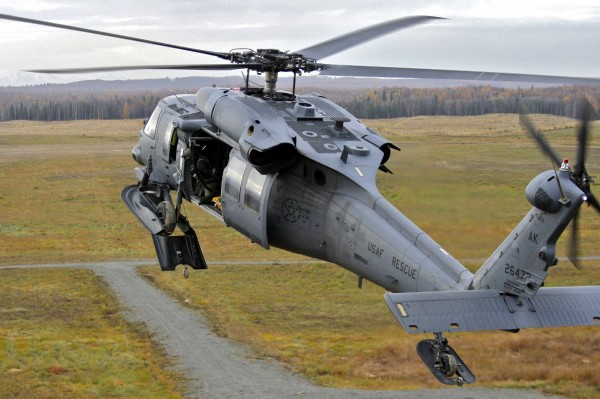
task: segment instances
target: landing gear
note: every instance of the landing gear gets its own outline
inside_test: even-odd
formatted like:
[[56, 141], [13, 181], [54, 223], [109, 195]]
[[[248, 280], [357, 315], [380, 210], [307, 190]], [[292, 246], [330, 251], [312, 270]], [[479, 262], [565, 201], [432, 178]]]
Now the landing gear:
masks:
[[[195, 232], [183, 215], [176, 215], [176, 211], [172, 203], [166, 199], [166, 195], [159, 195], [161, 187], [154, 187], [156, 192], [149, 190], [144, 191], [139, 189], [137, 185], [131, 185], [123, 189], [121, 196], [129, 208], [138, 218], [150, 232], [154, 243], [160, 265], [163, 271], [173, 271], [178, 264], [188, 265], [194, 269], [206, 269], [207, 267]], [[172, 235], [178, 225], [184, 235]]]
[[417, 346], [417, 352], [425, 364], [439, 381], [445, 384], [462, 386], [464, 384], [470, 384], [475, 382], [476, 378], [455, 351], [448, 344], [448, 340], [440, 333], [435, 333], [436, 338], [421, 341]]

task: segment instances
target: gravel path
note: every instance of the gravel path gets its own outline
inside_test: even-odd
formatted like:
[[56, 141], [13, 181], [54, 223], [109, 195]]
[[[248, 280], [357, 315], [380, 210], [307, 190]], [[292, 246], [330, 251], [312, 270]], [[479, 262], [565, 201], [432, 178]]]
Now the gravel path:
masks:
[[[404, 391], [373, 391], [321, 388], [286, 370], [276, 361], [256, 359], [247, 348], [224, 338], [218, 337], [210, 331], [204, 318], [197, 312], [186, 308], [139, 276], [135, 266], [151, 263], [147, 261], [109, 262], [60, 265], [37, 265], [9, 266], [1, 268], [42, 267], [61, 267], [90, 268], [105, 279], [123, 305], [125, 317], [134, 322], [144, 322], [170, 355], [177, 359], [178, 367], [189, 379], [186, 395], [191, 398], [214, 399], [234, 398], [255, 399], [311, 398], [318, 399], [382, 399], [389, 398], [422, 399], [519, 398], [527, 399], [552, 398], [533, 391], [511, 390], [498, 390], [474, 387]], [[432, 385], [436, 383], [432, 376]]]

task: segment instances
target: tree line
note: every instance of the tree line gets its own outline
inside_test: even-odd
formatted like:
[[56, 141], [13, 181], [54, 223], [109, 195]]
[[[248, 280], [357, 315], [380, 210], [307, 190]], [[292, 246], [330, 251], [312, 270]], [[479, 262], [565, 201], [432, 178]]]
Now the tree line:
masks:
[[8, 94], [0, 93], [0, 121], [17, 120], [46, 121], [58, 121], [100, 119], [119, 119], [142, 118], [148, 117], [156, 106], [159, 100], [167, 94], [163, 93], [133, 93], [125, 92], [92, 94], [78, 93], [68, 93], [39, 95], [15, 93]]
[[500, 88], [487, 85], [485, 86], [466, 86], [450, 88], [408, 88], [396, 87], [362, 91], [350, 96], [344, 96], [344, 93], [331, 93], [330, 99], [338, 99], [340, 104], [358, 117], [368, 119], [407, 117], [424, 115], [471, 116], [494, 113], [517, 113], [548, 114], [576, 118], [581, 116], [580, 106], [582, 98], [588, 98], [593, 104], [597, 104], [600, 97], [600, 87], [583, 87], [565, 86], [542, 88], [531, 87], [527, 89], [520, 88], [516, 89]]
[[[423, 115], [469, 116], [493, 113], [515, 113], [519, 112], [548, 114], [576, 118], [580, 116], [580, 98], [585, 97], [597, 104], [600, 99], [600, 88], [564, 86], [541, 88], [536, 87], [512, 89], [495, 87], [487, 85], [471, 85], [451, 88], [423, 88], [385, 87], [378, 89], [358, 90], [354, 89], [304, 88], [302, 92], [319, 92], [340, 105], [359, 118], [370, 119], [408, 117]], [[11, 88], [0, 88], [0, 121], [17, 120], [50, 121], [58, 121], [92, 119], [123, 119], [148, 117], [160, 99], [171, 94], [167, 90], [153, 91], [63, 91], [57, 91]], [[197, 89], [190, 89], [182, 92], [193, 93]]]

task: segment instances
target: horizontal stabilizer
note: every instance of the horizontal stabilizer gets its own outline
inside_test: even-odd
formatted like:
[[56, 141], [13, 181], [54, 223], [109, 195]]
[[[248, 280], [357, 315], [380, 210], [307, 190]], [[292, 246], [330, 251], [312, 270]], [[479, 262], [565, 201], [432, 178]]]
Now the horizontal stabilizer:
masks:
[[580, 287], [541, 288], [533, 299], [528, 299], [504, 294], [496, 290], [480, 290], [408, 293], [385, 293], [385, 299], [391, 311], [406, 331], [410, 333], [494, 330], [515, 330], [526, 328], [592, 325], [600, 326], [600, 286]]

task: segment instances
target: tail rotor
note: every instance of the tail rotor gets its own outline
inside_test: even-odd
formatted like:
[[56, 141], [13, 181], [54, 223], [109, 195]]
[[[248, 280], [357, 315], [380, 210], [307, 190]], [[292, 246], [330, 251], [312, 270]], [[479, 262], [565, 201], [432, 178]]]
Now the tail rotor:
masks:
[[[589, 131], [589, 122], [594, 111], [589, 101], [584, 99], [581, 103], [581, 123], [578, 132], [578, 143], [576, 163], [574, 167], [570, 172], [571, 180], [584, 192], [586, 203], [600, 213], [600, 204], [591, 191], [590, 184], [594, 182], [593, 178], [588, 174], [585, 165], [586, 156]], [[520, 121], [524, 128], [539, 146], [542, 151], [550, 158], [554, 166], [560, 167], [564, 165], [568, 166], [568, 161], [560, 157], [554, 149], [549, 144], [527, 115], [522, 113], [520, 116]], [[577, 210], [571, 222], [571, 231], [572, 229], [567, 257], [577, 269], [581, 269], [578, 253], [579, 246], [578, 231], [580, 210]]]

